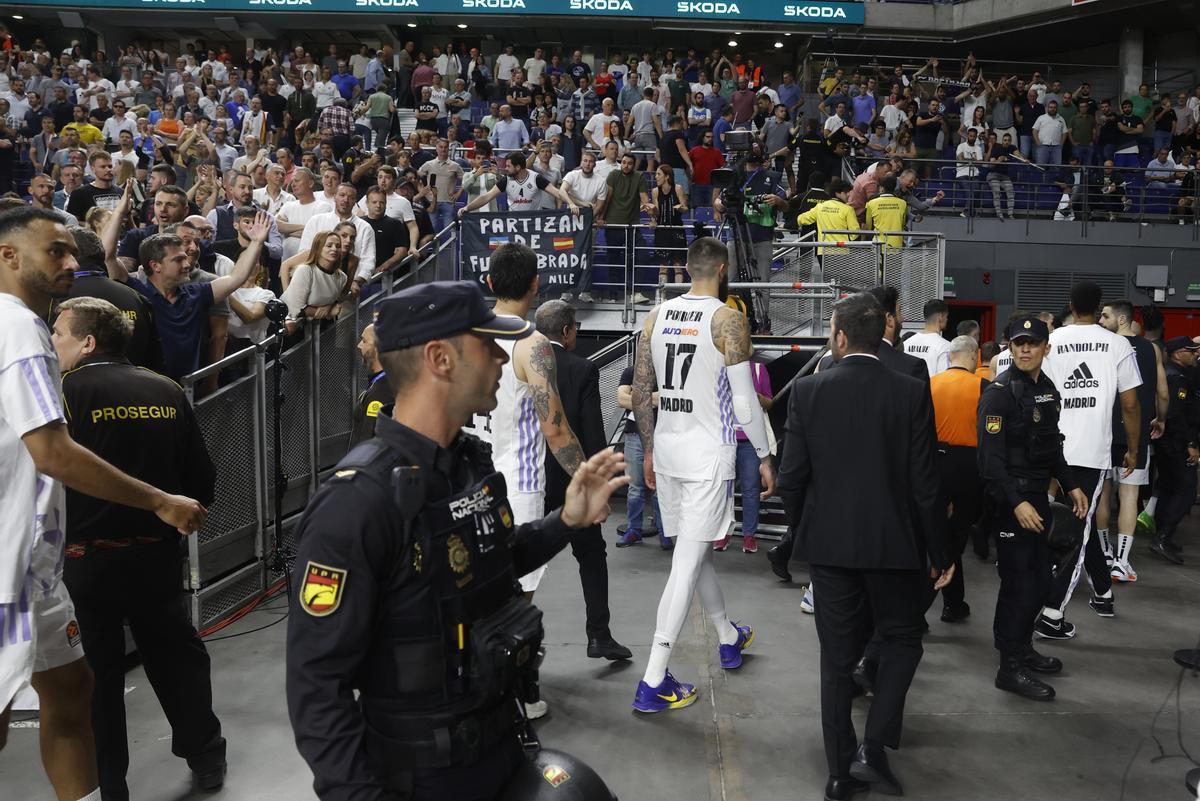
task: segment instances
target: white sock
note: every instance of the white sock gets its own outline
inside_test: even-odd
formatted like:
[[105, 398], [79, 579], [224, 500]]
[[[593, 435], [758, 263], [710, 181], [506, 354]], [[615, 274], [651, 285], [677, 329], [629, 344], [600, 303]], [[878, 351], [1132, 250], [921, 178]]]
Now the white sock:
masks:
[[1112, 557], [1113, 552], [1107, 529], [1097, 529], [1100, 543], [1103, 552], [1106, 557]]
[[1044, 607], [1042, 611], [1042, 615], [1051, 620], [1057, 621], [1063, 619], [1063, 614], [1060, 610], [1047, 607]]
[[650, 654], [643, 680], [649, 687], [658, 687], [664, 679], [672, 647], [678, 638], [689, 611], [694, 593], [705, 563], [705, 557], [711, 558], [711, 543], [678, 539], [672, 554], [671, 572], [661, 598], [657, 613], [656, 626]]
[[1096, 596], [1102, 599], [1111, 599], [1113, 596], [1112, 590], [1110, 589], [1104, 593]]
[[1047, 492], [1047, 497], [1049, 502], [1052, 503], [1056, 500], [1056, 496], [1054, 494], [1048, 493]]
[[83, 797], [78, 800], [80, 801], [101, 801], [102, 796], [99, 788], [97, 788]]
[[721, 644], [730, 645], [737, 641], [738, 633], [727, 617], [723, 595], [716, 577], [711, 551], [706, 551], [695, 588], [699, 594], [702, 607], [713, 624], [718, 639]]
[[1146, 513], [1152, 517], [1155, 515], [1156, 506], [1158, 501], [1158, 496], [1152, 496], [1147, 502], [1145, 508]]
[[1127, 565], [1134, 535], [1122, 533], [1118, 535], [1118, 543], [1116, 560], [1121, 563]]

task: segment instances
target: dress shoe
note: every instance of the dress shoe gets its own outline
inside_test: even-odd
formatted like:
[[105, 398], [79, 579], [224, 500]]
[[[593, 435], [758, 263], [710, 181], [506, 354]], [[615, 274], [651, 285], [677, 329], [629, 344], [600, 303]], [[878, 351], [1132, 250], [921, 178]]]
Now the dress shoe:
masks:
[[1001, 666], [995, 678], [995, 686], [1001, 690], [1014, 693], [1031, 700], [1044, 701], [1054, 700], [1055, 694], [1054, 688], [1037, 679], [1029, 669], [1015, 660], [1006, 660]]
[[867, 782], [852, 778], [831, 778], [827, 782], [824, 794], [824, 801], [848, 801], [853, 795], [869, 790], [870, 786]]
[[773, 573], [782, 580], [786, 582], [792, 582], [792, 577], [788, 569], [788, 560], [785, 554], [781, 551], [780, 546], [776, 545], [769, 549], [767, 553], [767, 557]]
[[200, 755], [186, 759], [187, 763], [192, 772], [196, 788], [205, 792], [212, 792], [220, 789], [223, 785], [227, 767], [226, 756], [227, 744], [225, 738], [218, 736]]
[[1182, 556], [1168, 547], [1168, 541], [1161, 537], [1156, 537], [1149, 546], [1149, 550], [1159, 556], [1175, 564], [1180, 565], [1185, 564]]
[[611, 636], [603, 637], [589, 638], [586, 655], [590, 658], [602, 658], [614, 661], [631, 659], [632, 654], [629, 649], [615, 641]]
[[969, 605], [965, 602], [956, 606], [945, 605], [941, 614], [941, 622], [953, 623], [962, 621], [969, 617], [971, 612]]
[[872, 692], [878, 666], [876, 662], [864, 656], [855, 666], [851, 674], [853, 681], [861, 688], [868, 693]]
[[1023, 662], [1024, 666], [1036, 672], [1046, 674], [1053, 674], [1060, 673], [1063, 668], [1063, 664], [1061, 660], [1055, 657], [1041, 654], [1031, 649], [1023, 658]]
[[887, 757], [882, 747], [870, 747], [861, 743], [850, 766], [851, 778], [870, 783], [872, 791], [887, 795], [903, 796], [903, 790], [898, 780], [892, 772], [888, 763]]

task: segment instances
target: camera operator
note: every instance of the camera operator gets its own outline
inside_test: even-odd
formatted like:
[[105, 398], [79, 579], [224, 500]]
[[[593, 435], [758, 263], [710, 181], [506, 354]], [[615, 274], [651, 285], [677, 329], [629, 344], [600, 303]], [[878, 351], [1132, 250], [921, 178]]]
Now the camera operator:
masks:
[[[714, 197], [714, 220], [727, 213], [731, 213], [734, 232], [729, 241], [730, 264], [739, 267], [738, 280], [742, 280], [742, 272], [751, 280], [766, 282], [770, 280], [776, 209], [786, 208], [785, 192], [780, 173], [765, 168], [761, 151], [751, 150], [745, 157], [732, 165], [733, 178]], [[736, 242], [737, 232], [742, 221], [749, 240], [743, 251], [752, 258], [752, 263], [739, 263]], [[770, 319], [765, 295], [759, 299], [762, 306], [761, 320]], [[714, 170], [714, 187], [718, 187], [719, 175]]]

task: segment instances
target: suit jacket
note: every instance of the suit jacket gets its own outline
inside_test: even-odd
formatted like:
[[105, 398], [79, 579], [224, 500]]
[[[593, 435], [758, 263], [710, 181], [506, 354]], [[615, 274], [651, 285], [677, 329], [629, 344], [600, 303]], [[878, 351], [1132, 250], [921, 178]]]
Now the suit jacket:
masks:
[[[876, 352], [881, 362], [891, 370], [920, 379], [928, 386], [930, 379], [929, 373], [924, 361], [903, 351], [902, 346], [894, 346], [886, 340], [882, 340]], [[833, 365], [832, 354], [826, 354], [819, 362], [817, 372], [824, 371]]]
[[[599, 387], [599, 369], [594, 363], [567, 350], [555, 342], [553, 346], [556, 362], [557, 386], [563, 405], [567, 421], [579, 440], [585, 454], [588, 458], [606, 447]], [[551, 499], [558, 498], [558, 504], [570, 479], [547, 448], [546, 463], [547, 487], [547, 508], [551, 508]]]
[[943, 528], [937, 515], [938, 479], [935, 469], [934, 416], [927, 384], [888, 368], [881, 359], [850, 355], [832, 369], [796, 381], [789, 400], [787, 430], [779, 476], [779, 492], [796, 533], [795, 557], [813, 564], [860, 569], [924, 569], [929, 562], [942, 569], [947, 566]]

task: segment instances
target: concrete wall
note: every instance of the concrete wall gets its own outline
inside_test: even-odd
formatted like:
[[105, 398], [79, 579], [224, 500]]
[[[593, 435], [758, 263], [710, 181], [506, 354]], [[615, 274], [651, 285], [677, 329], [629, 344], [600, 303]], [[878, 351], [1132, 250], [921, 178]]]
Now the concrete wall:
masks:
[[[956, 218], [929, 218], [918, 228], [947, 235], [946, 274], [953, 278], [957, 301], [995, 303], [997, 324], [1002, 326], [1017, 303], [1018, 274], [1083, 272], [1126, 276], [1127, 296], [1138, 303], [1150, 303], [1148, 295], [1133, 286], [1137, 265], [1168, 264], [1171, 293], [1161, 307], [1200, 309], [1200, 302], [1186, 301], [1188, 283], [1200, 283], [1200, 243], [1196, 227], [1173, 224], [1100, 223], [1089, 225], [1042, 220], [1001, 222], [989, 219], [968, 220]], [[1066, 304], [1065, 293], [1058, 306]]]

